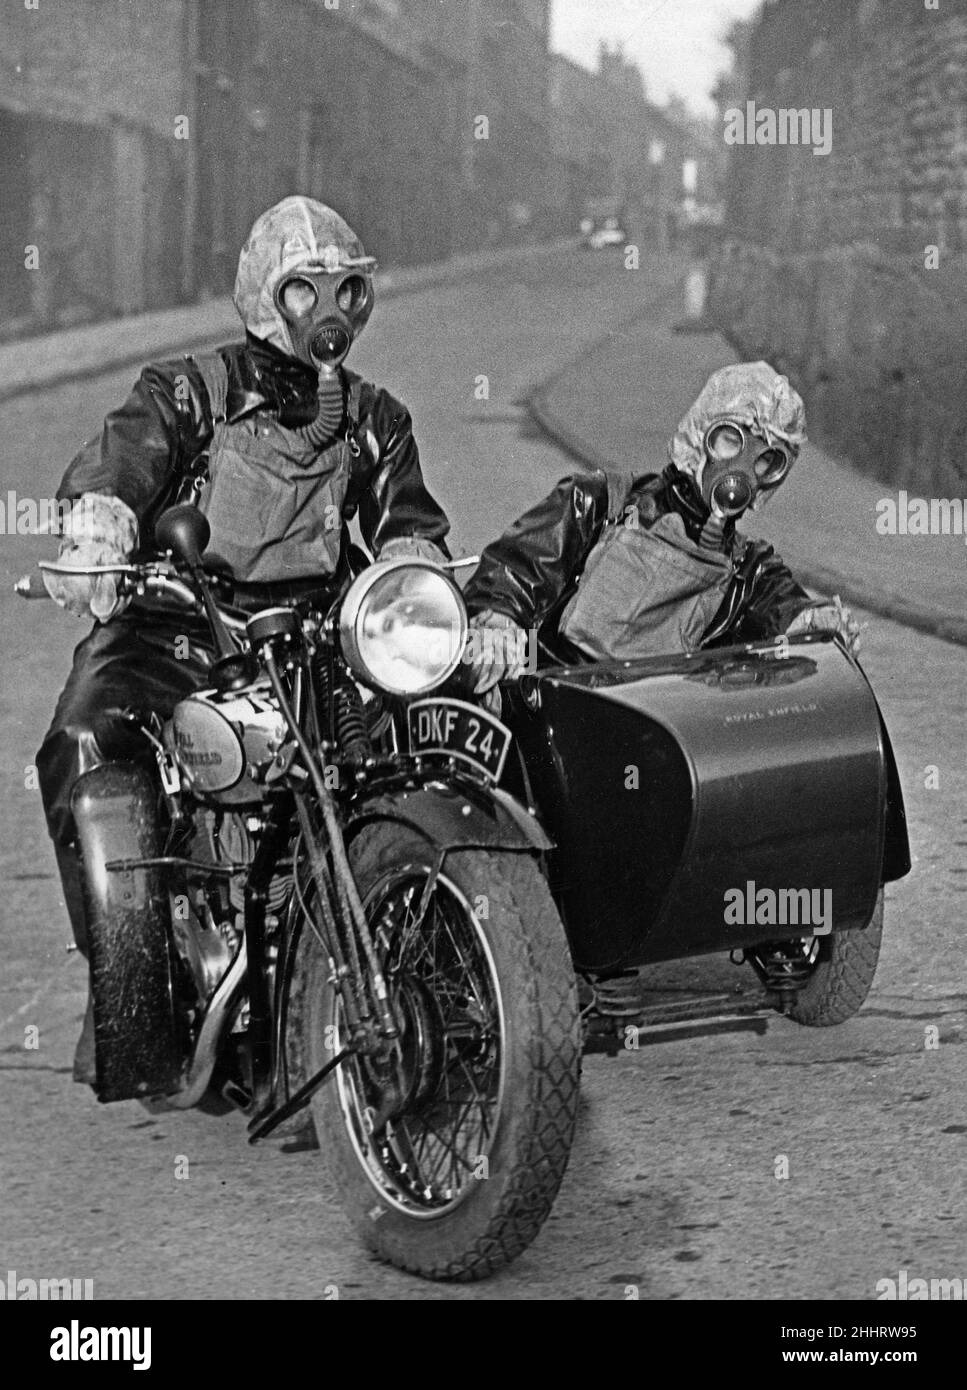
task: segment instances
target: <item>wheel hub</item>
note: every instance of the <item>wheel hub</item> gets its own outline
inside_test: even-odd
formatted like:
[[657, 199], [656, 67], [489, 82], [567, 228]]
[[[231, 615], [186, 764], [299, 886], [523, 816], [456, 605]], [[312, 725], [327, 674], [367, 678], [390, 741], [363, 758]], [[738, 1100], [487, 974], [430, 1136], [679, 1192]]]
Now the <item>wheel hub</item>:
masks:
[[373, 1103], [370, 1109], [370, 1121], [375, 1131], [402, 1114], [418, 1108], [435, 1094], [442, 1076], [446, 1053], [439, 1009], [430, 991], [423, 982], [409, 978], [398, 981], [393, 1000], [395, 1013], [400, 1025], [400, 1037], [393, 1049], [364, 1059], [362, 1068]]

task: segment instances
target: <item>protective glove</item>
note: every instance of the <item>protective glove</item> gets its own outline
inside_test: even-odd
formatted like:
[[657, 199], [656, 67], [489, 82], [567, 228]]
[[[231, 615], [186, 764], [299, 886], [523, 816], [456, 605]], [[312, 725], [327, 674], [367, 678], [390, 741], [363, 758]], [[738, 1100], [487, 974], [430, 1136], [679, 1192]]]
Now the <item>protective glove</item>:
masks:
[[[69, 517], [65, 520], [58, 558], [60, 563], [78, 567], [128, 563], [137, 545], [138, 525], [136, 516], [124, 502], [113, 496], [88, 492], [73, 503]], [[131, 596], [119, 594], [120, 575], [70, 576], [43, 571], [43, 580], [49, 594], [56, 603], [79, 618], [91, 616], [104, 624], [128, 605]]]
[[473, 616], [470, 621], [467, 648], [469, 663], [476, 677], [473, 689], [475, 693], [481, 694], [492, 689], [500, 680], [517, 678], [526, 668], [526, 633], [515, 621], [505, 614], [486, 609]]
[[835, 595], [830, 601], [818, 603], [801, 611], [786, 629], [787, 635], [824, 631], [837, 632], [843, 639], [851, 656], [858, 656], [861, 645], [861, 628], [851, 611], [842, 601], [839, 595]]
[[410, 537], [398, 537], [387, 542], [380, 550], [377, 558], [381, 560], [404, 557], [428, 559], [441, 565], [447, 564], [447, 557], [436, 544], [425, 538], [412, 536]]

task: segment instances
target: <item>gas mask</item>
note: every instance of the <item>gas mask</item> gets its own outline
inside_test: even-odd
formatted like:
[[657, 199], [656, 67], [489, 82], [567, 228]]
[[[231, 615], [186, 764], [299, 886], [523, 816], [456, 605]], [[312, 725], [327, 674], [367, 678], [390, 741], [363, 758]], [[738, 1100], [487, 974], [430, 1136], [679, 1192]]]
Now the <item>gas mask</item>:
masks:
[[714, 372], [680, 422], [669, 444], [669, 459], [676, 469], [689, 477], [695, 498], [702, 500], [710, 512], [701, 536], [708, 549], [723, 550], [726, 531], [747, 508], [758, 509], [774, 492], [787, 475], [806, 438], [804, 403], [785, 376], [780, 375], [767, 362], [733, 363]]
[[274, 298], [277, 309], [287, 328], [293, 355], [322, 373], [333, 373], [345, 359], [353, 342], [369, 319], [374, 297], [371, 272], [375, 264], [372, 258], [362, 257], [355, 263], [337, 265], [334, 270], [311, 267], [300, 268], [283, 277], [275, 287]]
[[735, 419], [724, 418], [712, 422], [705, 432], [702, 445], [704, 458], [696, 483], [710, 512], [700, 542], [705, 548], [720, 549], [726, 522], [734, 521], [758, 501], [763, 501], [787, 476], [794, 458], [793, 450], [778, 439], [770, 442]]
[[334, 436], [344, 412], [343, 384], [339, 369], [372, 313], [375, 295], [372, 276], [376, 265], [345, 220], [326, 205], [302, 196], [292, 196], [271, 207], [256, 220], [240, 257], [234, 297], [236, 307], [248, 331], [309, 366], [319, 374], [317, 418], [299, 430], [312, 445], [321, 445]]
[[281, 279], [274, 289], [274, 302], [287, 331], [293, 356], [315, 368], [319, 375], [318, 409], [315, 419], [299, 431], [310, 445], [319, 446], [332, 438], [340, 424], [344, 405], [342, 384], [338, 370], [372, 311], [374, 295], [370, 271], [375, 264], [371, 258], [360, 258], [361, 270], [341, 265], [332, 272], [314, 267], [300, 268]]

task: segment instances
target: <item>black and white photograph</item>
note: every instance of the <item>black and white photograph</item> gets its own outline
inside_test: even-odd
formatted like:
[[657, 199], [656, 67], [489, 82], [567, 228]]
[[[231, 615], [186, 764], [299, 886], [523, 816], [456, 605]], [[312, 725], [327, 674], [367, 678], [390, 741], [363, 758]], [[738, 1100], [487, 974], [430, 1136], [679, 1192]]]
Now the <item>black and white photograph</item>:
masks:
[[0, 827], [0, 1327], [40, 1369], [62, 1361], [175, 1375], [189, 1326], [196, 1366], [251, 1367], [237, 1323], [227, 1353], [212, 1304], [257, 1303], [265, 1333], [304, 1302], [643, 1302], [688, 1305], [626, 1323], [666, 1350], [695, 1342], [695, 1364], [740, 1337], [770, 1371], [795, 1363], [931, 1365], [967, 1282], [967, 902], [967, 0], [0, 0]]

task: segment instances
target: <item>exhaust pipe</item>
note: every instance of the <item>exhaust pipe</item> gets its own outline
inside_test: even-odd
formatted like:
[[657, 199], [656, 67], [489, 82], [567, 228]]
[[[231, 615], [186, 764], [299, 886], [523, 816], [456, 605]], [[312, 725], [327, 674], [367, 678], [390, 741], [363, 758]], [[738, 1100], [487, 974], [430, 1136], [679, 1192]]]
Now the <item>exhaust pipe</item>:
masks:
[[188, 1069], [184, 1088], [174, 1094], [160, 1098], [151, 1108], [160, 1110], [192, 1108], [202, 1099], [209, 1085], [215, 1064], [218, 1046], [227, 1018], [241, 996], [247, 973], [246, 941], [243, 936], [233, 961], [209, 1002]]

